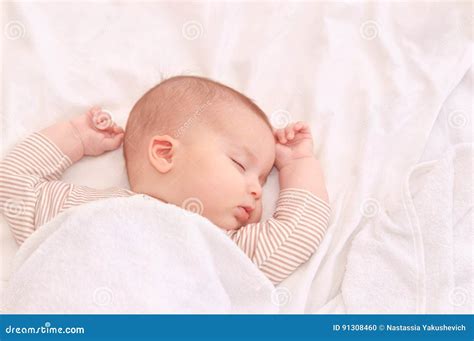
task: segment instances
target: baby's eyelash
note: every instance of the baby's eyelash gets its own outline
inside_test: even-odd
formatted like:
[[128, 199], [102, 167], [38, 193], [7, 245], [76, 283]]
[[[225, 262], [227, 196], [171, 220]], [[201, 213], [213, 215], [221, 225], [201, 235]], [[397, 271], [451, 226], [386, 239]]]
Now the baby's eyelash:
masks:
[[245, 167], [240, 163], [234, 159], [232, 158], [230, 159], [236, 164], [244, 171], [245, 171]]

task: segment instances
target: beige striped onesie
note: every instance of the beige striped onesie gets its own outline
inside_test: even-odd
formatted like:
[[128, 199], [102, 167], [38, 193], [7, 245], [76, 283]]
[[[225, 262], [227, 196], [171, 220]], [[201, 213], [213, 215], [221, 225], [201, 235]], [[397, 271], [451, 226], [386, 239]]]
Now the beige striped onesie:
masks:
[[[66, 209], [89, 202], [106, 198], [131, 196], [138, 194], [129, 190], [120, 188], [97, 189], [66, 183], [60, 180], [62, 174], [73, 162], [54, 144], [40, 133], [34, 133], [12, 150], [0, 164], [0, 210], [7, 220], [17, 243], [21, 244], [37, 229]], [[308, 191], [295, 188], [281, 190], [273, 216], [268, 220], [258, 223], [246, 225], [237, 230], [227, 231], [228, 235], [275, 285], [286, 278], [315, 252], [321, 241], [328, 226], [330, 210], [329, 205]]]

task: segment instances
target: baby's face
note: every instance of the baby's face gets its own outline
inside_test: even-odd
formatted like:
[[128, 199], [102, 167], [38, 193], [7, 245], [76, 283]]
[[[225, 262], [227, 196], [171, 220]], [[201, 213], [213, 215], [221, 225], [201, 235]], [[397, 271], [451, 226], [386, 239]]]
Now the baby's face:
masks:
[[275, 141], [270, 127], [259, 117], [248, 109], [244, 108], [238, 109], [233, 108], [235, 114], [220, 124], [221, 128], [213, 129], [204, 125], [194, 128], [191, 144], [182, 147], [181, 151], [177, 153], [173, 171], [180, 172], [176, 185], [176, 192], [175, 203], [181, 206], [196, 205], [202, 208], [201, 214], [210, 220], [216, 225], [226, 230], [233, 230], [247, 224], [257, 222], [261, 219], [262, 209], [262, 188], [273, 166], [275, 157]]

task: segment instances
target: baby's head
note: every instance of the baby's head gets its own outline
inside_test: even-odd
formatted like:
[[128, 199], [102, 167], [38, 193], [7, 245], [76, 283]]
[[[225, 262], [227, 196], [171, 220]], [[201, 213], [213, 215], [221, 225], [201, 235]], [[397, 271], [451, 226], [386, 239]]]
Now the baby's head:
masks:
[[128, 119], [124, 143], [124, 152], [130, 186], [134, 192], [143, 193], [169, 203], [194, 210], [193, 206], [204, 216], [223, 229], [231, 230], [260, 220], [262, 211], [261, 195], [263, 186], [273, 166], [275, 157], [275, 142], [271, 126], [262, 110], [249, 99], [240, 93], [224, 85], [205, 78], [188, 76], [179, 76], [165, 80], [150, 90], [135, 104]]

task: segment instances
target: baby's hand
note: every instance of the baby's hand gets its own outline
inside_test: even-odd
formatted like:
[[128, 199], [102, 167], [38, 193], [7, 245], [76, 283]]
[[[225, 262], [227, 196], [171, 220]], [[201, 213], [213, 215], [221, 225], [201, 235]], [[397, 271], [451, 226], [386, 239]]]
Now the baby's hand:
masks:
[[299, 159], [309, 157], [313, 157], [313, 141], [309, 126], [305, 123], [300, 121], [298, 122], [289, 124], [286, 128], [274, 130], [274, 134], [276, 139], [276, 153], [275, 166], [280, 170], [293, 161]]
[[93, 107], [86, 113], [75, 118], [70, 121], [76, 133], [82, 142], [84, 155], [93, 156], [97, 156], [102, 154], [107, 151], [111, 151], [119, 148], [123, 140], [124, 134], [124, 130], [115, 124], [109, 114], [98, 107]]

